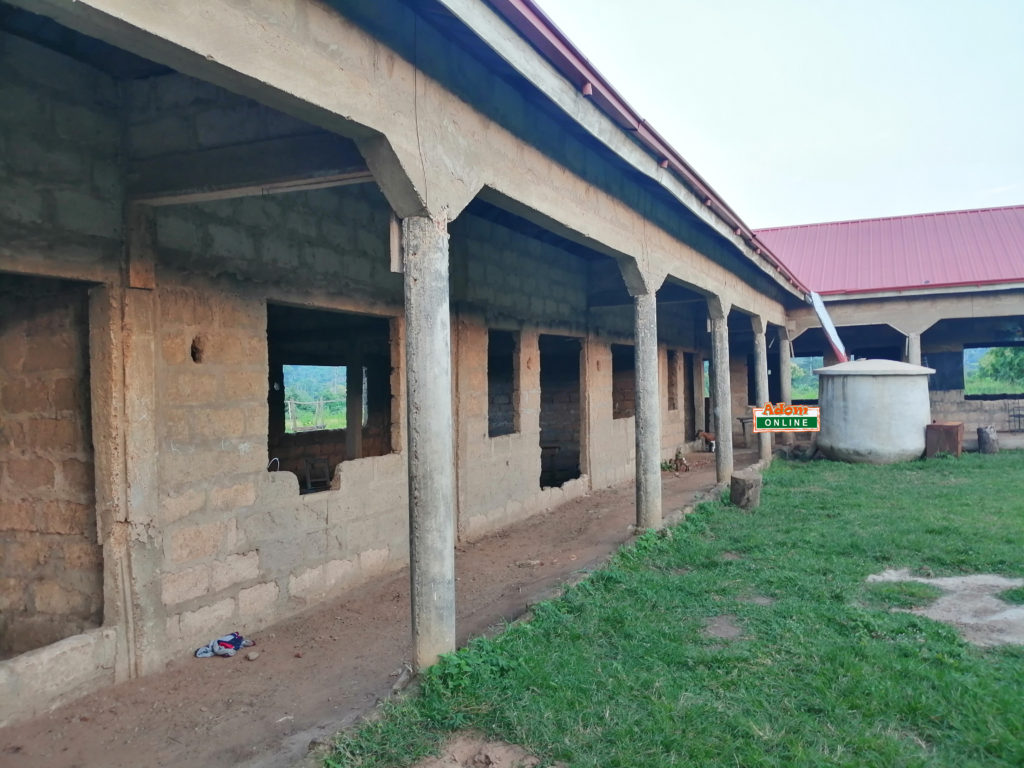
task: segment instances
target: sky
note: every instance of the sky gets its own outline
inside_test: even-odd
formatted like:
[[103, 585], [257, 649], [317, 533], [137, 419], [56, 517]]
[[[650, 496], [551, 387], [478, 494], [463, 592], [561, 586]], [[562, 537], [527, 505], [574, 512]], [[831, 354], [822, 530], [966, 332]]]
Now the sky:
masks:
[[950, 210], [1024, 204], [1024, 0], [535, 0], [617, 91], [700, 173], [748, 225], [756, 228]]

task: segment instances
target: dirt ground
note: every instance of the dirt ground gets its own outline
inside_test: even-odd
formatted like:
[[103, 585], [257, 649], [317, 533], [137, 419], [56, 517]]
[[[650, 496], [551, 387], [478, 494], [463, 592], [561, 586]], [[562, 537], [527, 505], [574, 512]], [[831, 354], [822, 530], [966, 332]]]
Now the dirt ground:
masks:
[[[540, 761], [518, 746], [498, 741], [488, 740], [477, 733], [456, 733], [443, 748], [441, 756], [424, 759], [412, 768], [536, 768]], [[564, 764], [557, 762], [553, 768], [564, 768]]]
[[[389, 693], [411, 652], [408, 569], [404, 569], [294, 618], [253, 634], [259, 656], [251, 662], [241, 653], [232, 658], [182, 658], [169, 664], [166, 671], [96, 693], [30, 721], [0, 730], [0, 765], [4, 768], [138, 768], [244, 766], [251, 768], [287, 766], [304, 757], [312, 741], [326, 739], [370, 710]], [[521, 615], [532, 604], [575, 575], [599, 565], [629, 537], [634, 514], [634, 489], [630, 484], [583, 497], [462, 548], [457, 552], [457, 607], [460, 644]], [[690, 455], [692, 471], [676, 475], [664, 472], [663, 507], [668, 518], [691, 502], [694, 494], [715, 484], [712, 454]], [[737, 468], [756, 461], [755, 451], [736, 450]], [[211, 639], [196, 637], [196, 647]]]

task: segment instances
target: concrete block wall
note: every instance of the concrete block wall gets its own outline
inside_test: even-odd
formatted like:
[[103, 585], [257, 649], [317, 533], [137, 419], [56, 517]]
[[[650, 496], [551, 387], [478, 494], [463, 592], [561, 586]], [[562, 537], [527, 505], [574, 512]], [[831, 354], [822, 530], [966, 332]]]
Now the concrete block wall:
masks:
[[52, 279], [0, 276], [0, 658], [37, 648], [98, 625], [102, 618], [102, 554], [97, 532], [89, 397], [88, 294], [85, 285]]
[[81, 270], [93, 278], [116, 266], [121, 252], [123, 189], [119, 161], [121, 132], [119, 114], [120, 96], [115, 80], [75, 60], [0, 31], [0, 193], [0, 241], [5, 245], [0, 256], [0, 267], [51, 275], [56, 260], [62, 260], [70, 271]]
[[127, 149], [133, 157], [143, 158], [307, 133], [311, 131], [309, 124], [208, 83], [177, 73], [130, 80], [125, 83], [125, 102], [127, 118]]
[[688, 406], [692, 383], [688, 380], [684, 363], [684, 353], [682, 349], [675, 348], [674, 362], [676, 370], [675, 379], [676, 388], [675, 409], [669, 410], [669, 389], [670, 383], [669, 370], [670, 360], [669, 349], [664, 347], [659, 350], [659, 379], [661, 391], [662, 413], [662, 454], [665, 459], [672, 458], [677, 448], [685, 447], [689, 417]]
[[[748, 389], [748, 359], [746, 353], [742, 354], [730, 354], [730, 374], [732, 417], [731, 422], [734, 438], [734, 447], [744, 447], [744, 435], [738, 417], [752, 415]], [[751, 432], [750, 446], [754, 445]]]
[[588, 331], [586, 262], [558, 248], [467, 212], [450, 224], [451, 240], [450, 244], [453, 299], [462, 308], [480, 313], [491, 323], [528, 323], [541, 327], [581, 333]]
[[[292, 472], [268, 472], [268, 355], [266, 329], [266, 289], [232, 279], [201, 278], [169, 268], [158, 270], [158, 314], [157, 409], [160, 501], [158, 517], [164, 545], [158, 568], [168, 654], [195, 646], [234, 626], [255, 627], [297, 612], [312, 602], [399, 565], [407, 558], [407, 510], [404, 453], [343, 462], [336, 467], [331, 491], [300, 497], [298, 480]], [[203, 359], [197, 363], [190, 354], [197, 333], [202, 335]]]
[[1010, 401], [999, 399], [965, 399], [964, 390], [949, 390], [947, 391], [930, 391], [931, 419], [938, 421], [963, 421], [965, 430], [965, 439], [976, 439], [976, 428], [983, 426], [995, 426], [997, 430], [1007, 430], [1017, 427], [1016, 423], [1011, 423], [1009, 416], [1009, 407], [1024, 407], [1024, 397], [1016, 401]]

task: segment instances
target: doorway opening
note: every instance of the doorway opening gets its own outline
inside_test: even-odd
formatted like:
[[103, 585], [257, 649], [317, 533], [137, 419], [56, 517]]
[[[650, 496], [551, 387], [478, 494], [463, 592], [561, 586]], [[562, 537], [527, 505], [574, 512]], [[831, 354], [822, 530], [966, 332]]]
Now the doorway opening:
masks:
[[539, 343], [541, 400], [540, 427], [541, 471], [539, 480], [541, 488], [560, 487], [570, 480], [580, 477], [581, 431], [581, 345], [579, 339], [554, 335], [540, 335]]

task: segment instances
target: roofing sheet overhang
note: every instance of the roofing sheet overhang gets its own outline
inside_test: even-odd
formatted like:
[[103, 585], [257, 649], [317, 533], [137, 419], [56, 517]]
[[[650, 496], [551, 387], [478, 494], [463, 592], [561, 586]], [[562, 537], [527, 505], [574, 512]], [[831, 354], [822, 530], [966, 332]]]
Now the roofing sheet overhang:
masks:
[[786, 263], [773, 253], [695, 170], [682, 157], [673, 147], [630, 107], [622, 97], [532, 0], [488, 0], [489, 4], [516, 30], [567, 80], [589, 98], [592, 103], [621, 129], [631, 136], [652, 155], [661, 168], [670, 170], [680, 177], [709, 211], [715, 214], [752, 253], [754, 257], [764, 259], [771, 268], [768, 273], [781, 283], [806, 295], [809, 289]]
[[757, 235], [812, 289], [824, 295], [873, 293], [947, 288], [964, 286], [997, 287], [1001, 284], [1024, 282], [1024, 205], [1007, 207], [944, 212], [895, 217], [814, 224], [757, 230]]

